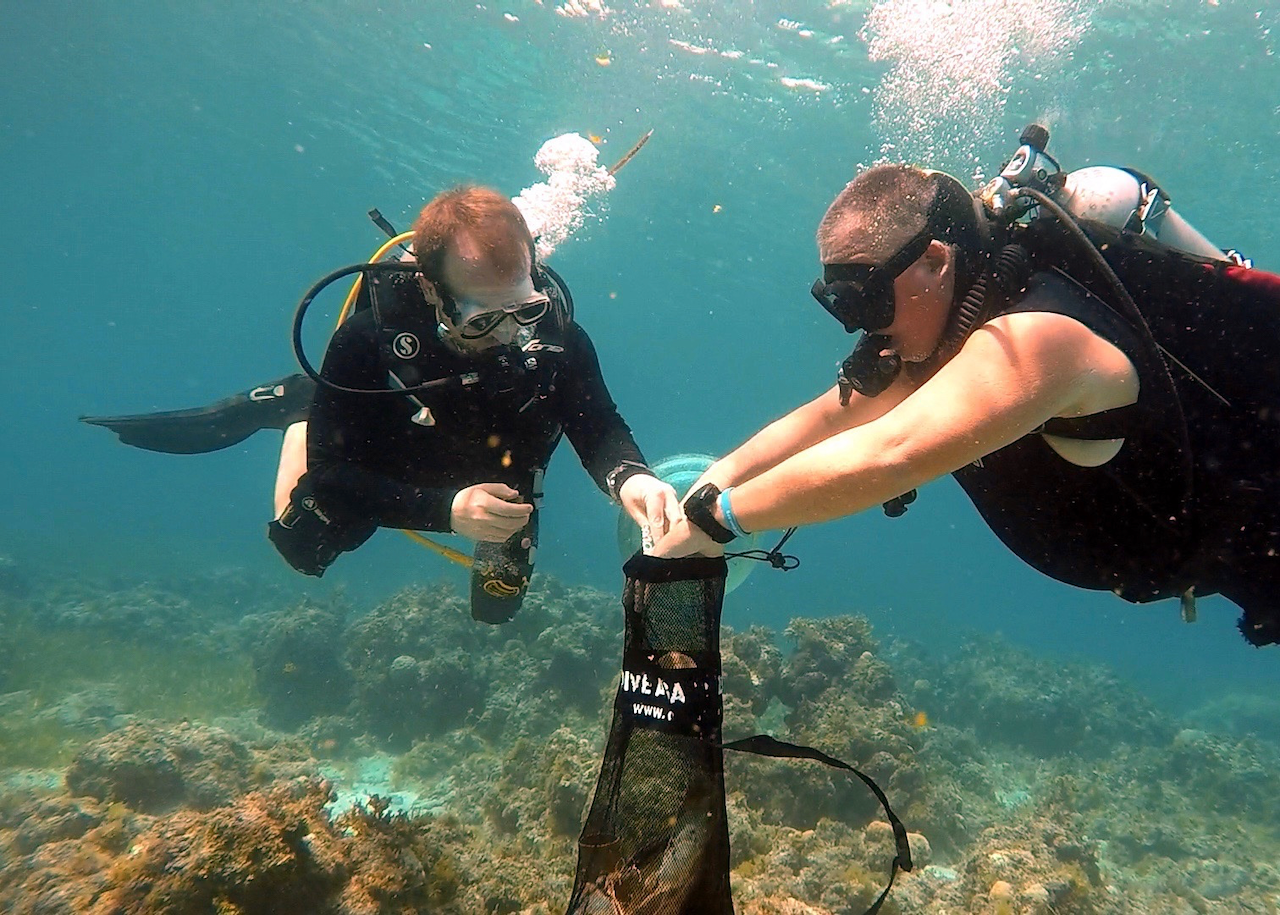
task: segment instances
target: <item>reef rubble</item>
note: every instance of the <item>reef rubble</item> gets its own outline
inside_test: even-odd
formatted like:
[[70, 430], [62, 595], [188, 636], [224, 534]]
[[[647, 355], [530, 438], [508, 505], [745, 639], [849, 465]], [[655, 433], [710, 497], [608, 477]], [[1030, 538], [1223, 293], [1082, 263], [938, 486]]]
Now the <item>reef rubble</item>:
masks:
[[[20, 913], [513, 913], [548, 915], [562, 910], [572, 884], [578, 831], [596, 774], [617, 671], [621, 622], [617, 598], [538, 576], [516, 621], [498, 628], [473, 622], [461, 597], [447, 586], [408, 588], [366, 613], [343, 602], [199, 607], [200, 596], [132, 582], [94, 597], [109, 622], [56, 609], [87, 589], [64, 583], [0, 591], [0, 622], [24, 633], [23, 648], [0, 651], [0, 769], [0, 911]], [[1040, 658], [991, 636], [970, 641], [948, 656], [933, 656], [906, 642], [878, 639], [866, 618], [845, 614], [793, 620], [782, 634], [761, 626], [725, 632], [722, 648], [726, 738], [767, 731], [845, 759], [878, 780], [910, 832], [916, 870], [898, 878], [885, 913], [1084, 915], [1275, 912], [1280, 903], [1280, 745], [1199, 715], [1180, 719], [1156, 707], [1101, 667]], [[741, 915], [849, 915], [865, 910], [886, 880], [894, 842], [880, 807], [860, 783], [824, 766], [728, 754], [726, 761], [733, 889]], [[204, 651], [212, 671], [234, 671], [235, 689], [203, 687], [215, 703], [192, 716], [191, 697], [146, 694], [103, 661], [70, 658], [51, 682], [23, 652], [114, 650], [125, 665], [191, 664]], [[185, 607], [211, 625], [185, 627], [152, 645], [114, 635], [116, 621], [171, 617]], [[183, 682], [154, 668], [164, 689]]]

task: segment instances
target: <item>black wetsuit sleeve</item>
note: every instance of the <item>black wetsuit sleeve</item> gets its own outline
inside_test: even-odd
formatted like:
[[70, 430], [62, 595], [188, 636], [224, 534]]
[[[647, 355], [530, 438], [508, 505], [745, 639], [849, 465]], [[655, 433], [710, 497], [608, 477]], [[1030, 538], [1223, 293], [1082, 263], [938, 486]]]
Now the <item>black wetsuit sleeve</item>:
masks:
[[[422, 487], [396, 478], [376, 469], [386, 461], [388, 448], [387, 431], [405, 422], [401, 398], [344, 393], [319, 385], [311, 410], [307, 446], [308, 471], [299, 485], [309, 489], [322, 508], [344, 519], [371, 521], [381, 526], [434, 531], [450, 531], [452, 501], [457, 489]], [[327, 350], [321, 374], [337, 384], [358, 389], [386, 388], [386, 384], [370, 313], [361, 313], [348, 320], [336, 331]]]
[[584, 330], [574, 322], [569, 328], [565, 338], [569, 369], [563, 389], [564, 396], [562, 421], [565, 433], [587, 471], [600, 489], [614, 499], [617, 493], [610, 492], [608, 476], [612, 470], [623, 468], [615, 477], [615, 485], [620, 486], [627, 476], [644, 470], [645, 460], [627, 424], [623, 419], [607, 388], [594, 346]]

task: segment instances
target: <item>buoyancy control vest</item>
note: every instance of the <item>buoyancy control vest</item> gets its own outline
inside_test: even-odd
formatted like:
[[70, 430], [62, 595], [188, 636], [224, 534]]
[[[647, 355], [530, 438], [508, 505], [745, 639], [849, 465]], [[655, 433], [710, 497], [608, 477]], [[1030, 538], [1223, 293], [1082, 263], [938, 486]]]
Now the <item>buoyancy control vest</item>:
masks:
[[[1184, 564], [1188, 534], [1189, 453], [1167, 422], [1172, 398], [1163, 388], [1146, 382], [1162, 369], [1157, 356], [1148, 356], [1136, 335], [1121, 318], [1064, 274], [1053, 270], [1033, 272], [1021, 294], [995, 306], [991, 317], [1019, 312], [1050, 312], [1068, 316], [1115, 345], [1130, 358], [1142, 379], [1138, 402], [1132, 406], [1059, 423], [1055, 420], [953, 473], [991, 529], [1009, 549], [1033, 567], [1057, 580], [1089, 589], [1112, 590], [1130, 600], [1149, 600], [1163, 596], [1164, 581]], [[1058, 455], [1040, 433], [1073, 438], [1124, 438], [1125, 444], [1111, 460], [1098, 467], [1079, 466]]]
[[[1072, 420], [1052, 419], [1036, 432], [1086, 439], [1125, 438], [1120, 454], [1099, 468], [1077, 468], [1051, 452], [1036, 434], [983, 459], [983, 468], [964, 468], [955, 474], [995, 532], [1021, 558], [1052, 577], [1083, 587], [1112, 590], [1131, 602], [1222, 592], [1246, 610], [1240, 627], [1250, 641], [1269, 640], [1280, 605], [1280, 471], [1275, 466], [1280, 450], [1280, 277], [1235, 263], [1178, 252], [1144, 235], [1085, 219], [1075, 220], [1134, 299], [1150, 331], [1150, 338], [1115, 305], [1112, 284], [1057, 220], [1043, 215], [1018, 228], [1013, 238], [1028, 250], [1034, 268], [1052, 270], [1066, 283], [1079, 285], [1077, 296], [1058, 297], [1063, 306], [1007, 307], [995, 310], [1052, 310], [1075, 318], [1129, 355], [1143, 382], [1138, 404]], [[1053, 531], [1037, 533], [1036, 512], [1021, 484], [1029, 484], [1052, 509]], [[1151, 382], [1165, 370], [1172, 380], [1172, 390]]]
[[[572, 297], [562, 279], [549, 268], [536, 264], [533, 271], [534, 286], [552, 300], [546, 316], [530, 328], [523, 329], [515, 344], [473, 354], [457, 353], [440, 338], [433, 309], [426, 303], [414, 274], [370, 275], [367, 284], [367, 306], [373, 310], [381, 367], [391, 388], [405, 389], [407, 423], [401, 434], [431, 443], [433, 426], [467, 431], [465, 435], [448, 438], [449, 447], [467, 452], [467, 466], [489, 466], [490, 474], [516, 488], [535, 508], [526, 525], [504, 542], [477, 542], [470, 583], [472, 618], [491, 624], [507, 623], [519, 611], [532, 574], [538, 541], [542, 480], [546, 465], [563, 432], [559, 413], [549, 405], [566, 358], [565, 334], [572, 319]], [[411, 389], [453, 374], [457, 383], [426, 390]]]
[[[1161, 357], [1167, 365], [1185, 422], [1191, 483], [1184, 508], [1192, 526], [1188, 531], [1186, 586], [1196, 585], [1199, 593], [1223, 590], [1220, 573], [1280, 549], [1280, 360], [1280, 276], [1238, 264], [1176, 252], [1148, 238], [1082, 219], [1080, 225], [1136, 300], [1159, 352], [1140, 354], [1135, 364]], [[1028, 225], [1022, 239], [1038, 262], [1052, 259], [1098, 297], [1108, 298], [1107, 282], [1064, 238], [1053, 221], [1041, 218]], [[1280, 583], [1280, 568], [1270, 576]]]

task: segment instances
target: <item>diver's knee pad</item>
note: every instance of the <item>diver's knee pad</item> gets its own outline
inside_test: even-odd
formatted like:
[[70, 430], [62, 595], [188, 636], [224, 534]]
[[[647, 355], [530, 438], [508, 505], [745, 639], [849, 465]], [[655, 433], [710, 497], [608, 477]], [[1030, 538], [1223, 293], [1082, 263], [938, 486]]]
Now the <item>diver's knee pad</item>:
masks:
[[320, 577], [341, 553], [356, 549], [370, 538], [378, 526], [370, 521], [342, 520], [325, 511], [312, 492], [308, 483], [299, 483], [281, 516], [268, 524], [268, 538], [283, 558], [297, 571], [310, 576]]

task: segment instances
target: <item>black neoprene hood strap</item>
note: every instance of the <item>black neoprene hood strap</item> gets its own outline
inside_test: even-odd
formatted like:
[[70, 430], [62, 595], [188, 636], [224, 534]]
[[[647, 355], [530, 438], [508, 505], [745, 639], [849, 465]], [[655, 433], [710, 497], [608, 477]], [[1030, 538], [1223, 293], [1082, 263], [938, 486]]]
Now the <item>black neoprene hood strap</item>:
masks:
[[[857, 263], [840, 263], [824, 264], [824, 282], [828, 284], [840, 282], [852, 282], [864, 287], [870, 284], [874, 277], [878, 282], [892, 281], [923, 255], [933, 237], [933, 228], [927, 224], [921, 231], [911, 238], [882, 264], [872, 265]], [[885, 279], [879, 280], [882, 275]]]

